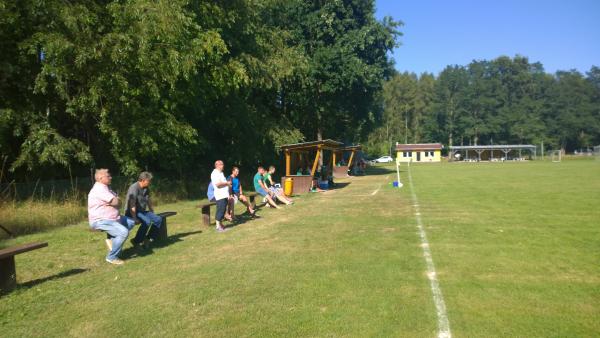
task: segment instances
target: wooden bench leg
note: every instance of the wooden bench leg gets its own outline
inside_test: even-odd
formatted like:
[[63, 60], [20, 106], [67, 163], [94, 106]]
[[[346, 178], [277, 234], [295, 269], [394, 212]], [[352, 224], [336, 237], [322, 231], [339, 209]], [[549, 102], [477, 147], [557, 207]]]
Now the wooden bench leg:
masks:
[[9, 256], [11, 257], [6, 257], [0, 260], [0, 294], [5, 294], [12, 290], [16, 287], [16, 276], [15, 261], [14, 256]]
[[161, 217], [162, 219], [160, 228], [158, 230], [157, 239], [161, 241], [165, 241], [168, 239], [168, 235], [167, 218], [165, 217]]
[[207, 206], [203, 206], [202, 209], [202, 214], [203, 224], [208, 227], [209, 225], [210, 227], [210, 207], [209, 205]]

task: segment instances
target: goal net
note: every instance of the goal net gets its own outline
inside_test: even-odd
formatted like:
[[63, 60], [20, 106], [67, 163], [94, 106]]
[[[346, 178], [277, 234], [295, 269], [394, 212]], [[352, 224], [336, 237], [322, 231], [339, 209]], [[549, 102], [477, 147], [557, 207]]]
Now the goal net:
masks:
[[593, 154], [596, 160], [600, 161], [600, 145], [593, 147]]
[[558, 163], [561, 162], [562, 158], [562, 151], [560, 150], [553, 150], [551, 153], [551, 158], [552, 162]]

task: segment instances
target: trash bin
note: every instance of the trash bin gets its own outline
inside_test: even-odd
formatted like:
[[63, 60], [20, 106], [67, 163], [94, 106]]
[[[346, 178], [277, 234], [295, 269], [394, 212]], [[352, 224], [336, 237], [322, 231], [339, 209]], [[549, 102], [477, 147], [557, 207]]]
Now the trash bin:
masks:
[[284, 184], [284, 194], [287, 196], [291, 196], [293, 191], [293, 180], [289, 177], [285, 179]]

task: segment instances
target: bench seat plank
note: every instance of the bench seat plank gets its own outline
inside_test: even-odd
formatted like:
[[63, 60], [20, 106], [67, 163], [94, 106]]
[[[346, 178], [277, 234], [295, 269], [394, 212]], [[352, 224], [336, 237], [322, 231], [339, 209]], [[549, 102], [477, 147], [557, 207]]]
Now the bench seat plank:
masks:
[[48, 246], [48, 242], [36, 242], [34, 243], [30, 243], [16, 246], [7, 248], [0, 250], [0, 259], [16, 255], [22, 253], [37, 249]]
[[0, 250], [0, 295], [8, 293], [16, 287], [16, 274], [15, 255], [48, 246], [48, 242], [35, 242], [11, 247]]

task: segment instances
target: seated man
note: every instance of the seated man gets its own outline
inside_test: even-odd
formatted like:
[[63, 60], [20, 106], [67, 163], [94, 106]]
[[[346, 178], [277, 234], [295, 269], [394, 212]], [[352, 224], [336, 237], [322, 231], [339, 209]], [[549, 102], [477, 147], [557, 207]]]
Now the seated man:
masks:
[[263, 197], [267, 201], [268, 205], [275, 208], [280, 209], [280, 207], [276, 205], [275, 201], [272, 199], [271, 194], [268, 190], [264, 183], [263, 178], [265, 171], [263, 167], [259, 166], [253, 180], [255, 191]]
[[276, 170], [274, 166], [270, 166], [268, 172], [263, 175], [263, 180], [265, 185], [276, 199], [283, 203], [287, 205], [293, 204], [293, 201], [285, 195], [283, 191], [280, 187], [276, 187], [273, 181], [272, 176]]
[[[150, 192], [148, 188], [150, 185], [153, 177], [150, 172], [141, 172], [138, 178], [138, 181], [132, 184], [127, 191], [125, 215], [141, 223], [135, 237], [130, 241], [136, 247], [144, 242], [144, 246], [148, 246], [148, 243], [155, 240], [162, 222], [162, 218], [154, 214], [150, 198]], [[153, 225], [149, 232], [148, 230], [151, 225]]]
[[306, 165], [304, 171], [304, 175], [311, 175], [311, 170], [309, 165]]
[[238, 177], [239, 173], [239, 168], [234, 166], [231, 174], [227, 179], [231, 183], [230, 192], [230, 198], [228, 206], [228, 213], [230, 218], [233, 218], [233, 212], [234, 206], [237, 201], [240, 201], [246, 206], [248, 213], [254, 216], [255, 212], [252, 208], [247, 198], [243, 193], [241, 183]]
[[134, 224], [133, 220], [119, 214], [119, 209], [120, 201], [118, 197], [109, 187], [111, 183], [112, 179], [108, 169], [98, 169], [95, 173], [95, 183], [88, 195], [88, 215], [90, 228], [106, 232], [110, 238], [106, 240], [109, 251], [106, 257], [106, 262], [117, 265], [122, 265], [124, 262], [118, 258], [120, 252], [124, 243], [128, 236], [130, 230]]
[[[318, 170], [313, 177], [312, 175], [312, 179], [310, 191], [313, 192], [325, 192], [325, 190], [321, 189], [319, 186], [319, 181], [318, 176], [319, 178], [321, 174]], [[309, 174], [310, 176], [310, 173]]]

